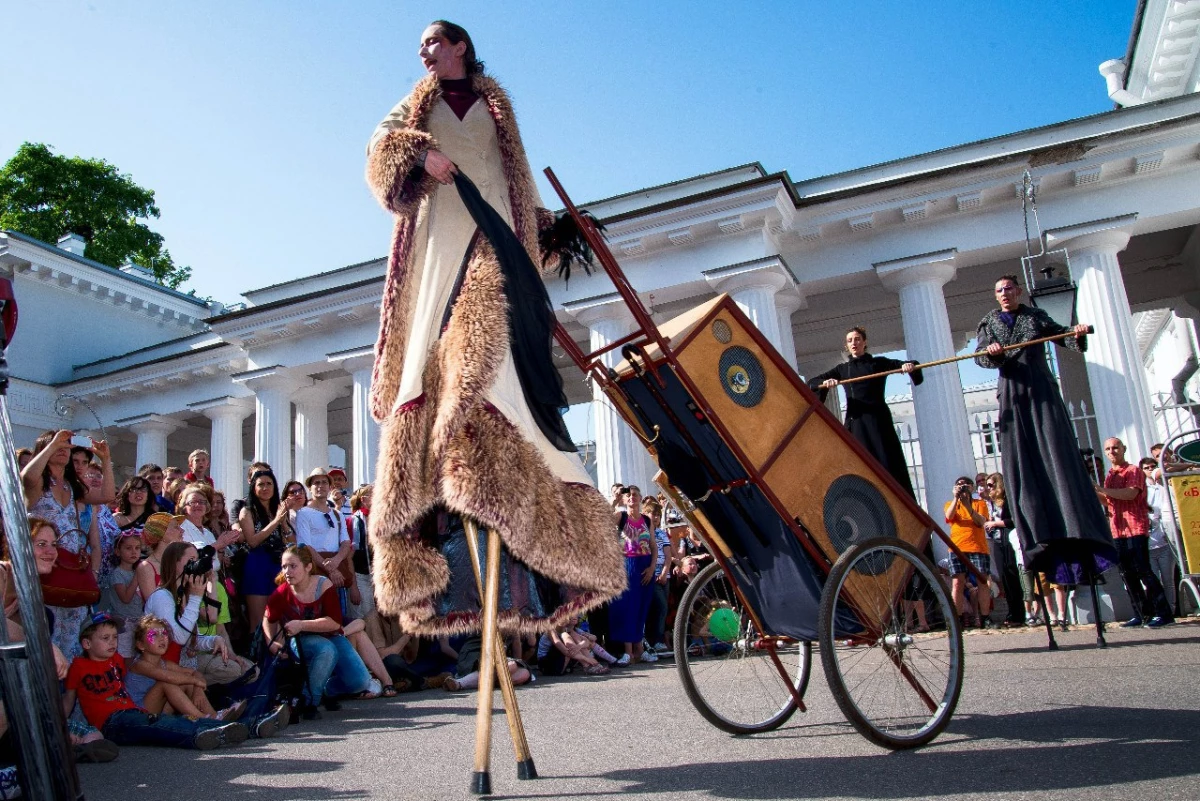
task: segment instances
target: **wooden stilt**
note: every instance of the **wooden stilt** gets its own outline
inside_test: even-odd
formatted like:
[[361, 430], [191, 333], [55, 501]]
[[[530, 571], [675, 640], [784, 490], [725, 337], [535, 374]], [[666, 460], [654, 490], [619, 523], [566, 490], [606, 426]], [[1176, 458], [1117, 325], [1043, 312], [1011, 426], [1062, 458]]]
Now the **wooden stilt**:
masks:
[[[493, 707], [493, 692], [496, 675], [497, 613], [499, 594], [499, 578], [500, 550], [498, 546], [493, 548], [489, 538], [481, 607], [482, 627], [481, 662], [479, 674], [474, 770], [471, 785], [471, 792], [477, 795], [491, 795], [490, 766], [491, 722]], [[477, 529], [473, 524], [466, 534], [469, 542], [477, 537]]]
[[[518, 765], [518, 779], [537, 779], [536, 768], [530, 752], [511, 676], [507, 667], [507, 661], [502, 639], [498, 636], [496, 640], [496, 678], [500, 687], [511, 737]], [[481, 565], [477, 522], [469, 518], [464, 520], [464, 526], [478, 590], [482, 599], [484, 593], [484, 584], [480, 569]], [[489, 556], [494, 547], [498, 552], [500, 548], [499, 535], [489, 530], [487, 547]]]
[[1095, 575], [1091, 575], [1091, 585], [1090, 583], [1093, 613], [1095, 618], [1096, 638], [1096, 646], [1104, 649], [1107, 645], [1105, 637], [1105, 628], [1101, 613], [1097, 584]]
[[[1049, 613], [1049, 605], [1044, 591], [1043, 590], [1040, 573], [1035, 572], [1034, 576], [1036, 588], [1039, 595], [1042, 599], [1042, 611], [1048, 638], [1048, 650], [1053, 651], [1059, 648], [1054, 636]], [[1060, 613], [1065, 615], [1065, 610], [1060, 610]]]

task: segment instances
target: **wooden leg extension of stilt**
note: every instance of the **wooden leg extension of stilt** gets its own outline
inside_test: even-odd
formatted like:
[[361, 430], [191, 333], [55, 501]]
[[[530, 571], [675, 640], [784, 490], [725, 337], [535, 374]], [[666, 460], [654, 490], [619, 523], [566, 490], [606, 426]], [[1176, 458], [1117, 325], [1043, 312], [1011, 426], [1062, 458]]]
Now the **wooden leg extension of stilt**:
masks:
[[483, 625], [478, 708], [477, 706], [475, 771], [472, 781], [472, 792], [476, 794], [491, 794], [489, 769], [493, 680], [499, 683], [517, 763], [519, 779], [536, 779], [537, 775], [524, 730], [502, 640], [497, 629], [501, 542], [498, 533], [489, 529], [487, 533], [486, 566], [481, 576], [478, 526], [474, 520], [464, 517], [464, 527], [477, 585], [482, 601]]

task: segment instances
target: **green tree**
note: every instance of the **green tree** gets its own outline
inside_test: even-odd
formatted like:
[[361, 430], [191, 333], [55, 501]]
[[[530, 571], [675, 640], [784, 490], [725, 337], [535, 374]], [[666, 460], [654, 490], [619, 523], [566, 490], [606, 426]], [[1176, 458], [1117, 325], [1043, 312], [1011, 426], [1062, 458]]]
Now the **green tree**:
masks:
[[190, 277], [191, 267], [175, 265], [160, 235], [139, 220], [160, 217], [160, 212], [154, 201], [154, 192], [134, 183], [132, 178], [104, 160], [55, 155], [46, 144], [25, 142], [0, 171], [0, 228], [14, 230], [50, 243], [69, 233], [77, 234], [87, 242], [87, 257], [116, 268], [131, 262], [149, 269], [159, 283], [174, 289]]

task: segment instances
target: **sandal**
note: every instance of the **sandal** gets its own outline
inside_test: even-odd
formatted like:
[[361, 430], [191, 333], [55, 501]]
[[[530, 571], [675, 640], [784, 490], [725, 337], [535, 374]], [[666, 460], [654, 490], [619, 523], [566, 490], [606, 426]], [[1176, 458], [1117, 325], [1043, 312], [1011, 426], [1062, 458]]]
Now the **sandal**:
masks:
[[377, 693], [370, 690], [365, 690], [352, 697], [356, 700], [370, 700], [380, 698], [380, 693]]
[[385, 685], [382, 690], [379, 696], [383, 698], [392, 698], [397, 696], [399, 692], [395, 686], [391, 685]]

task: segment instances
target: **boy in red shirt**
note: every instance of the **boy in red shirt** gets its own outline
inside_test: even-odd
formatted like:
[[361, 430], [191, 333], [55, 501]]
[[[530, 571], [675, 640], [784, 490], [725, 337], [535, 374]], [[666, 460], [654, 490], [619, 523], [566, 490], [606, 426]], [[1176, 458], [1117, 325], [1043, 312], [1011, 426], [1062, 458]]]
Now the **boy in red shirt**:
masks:
[[73, 661], [67, 674], [64, 701], [66, 713], [71, 714], [77, 699], [85, 718], [110, 740], [120, 745], [156, 745], [206, 750], [242, 742], [250, 735], [245, 725], [206, 718], [194, 719], [176, 715], [152, 714], [138, 707], [127, 692], [124, 681], [127, 671], [123, 657], [117, 653], [118, 625], [109, 615], [96, 615], [80, 632], [80, 642], [84, 653]]

